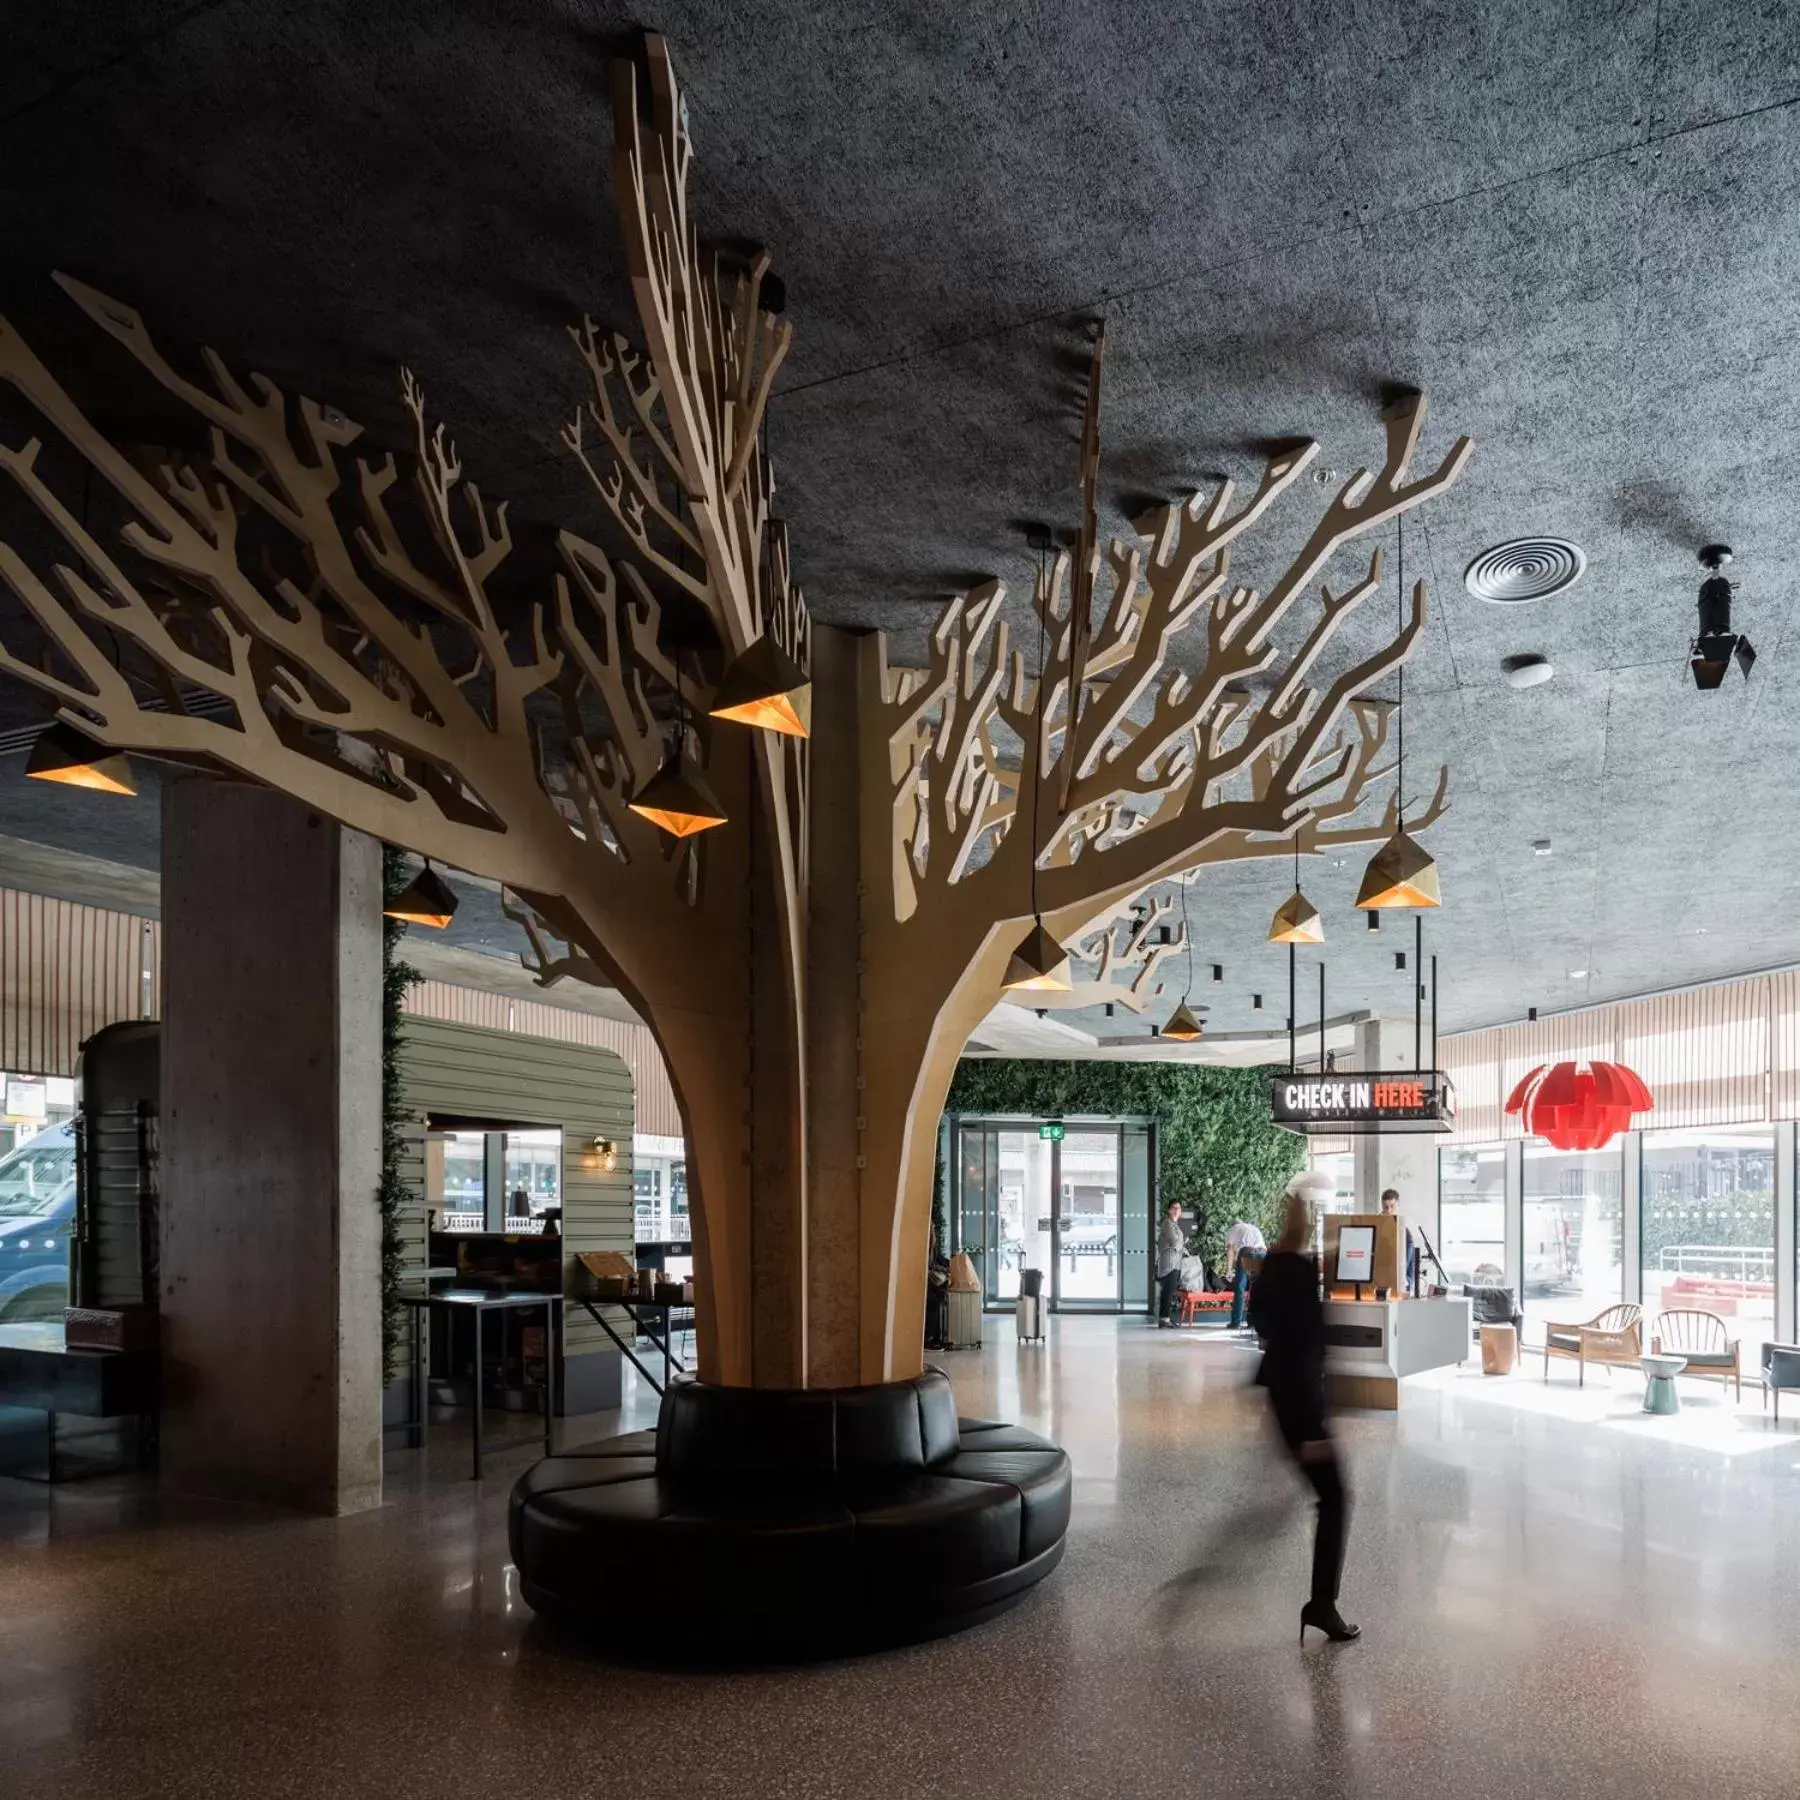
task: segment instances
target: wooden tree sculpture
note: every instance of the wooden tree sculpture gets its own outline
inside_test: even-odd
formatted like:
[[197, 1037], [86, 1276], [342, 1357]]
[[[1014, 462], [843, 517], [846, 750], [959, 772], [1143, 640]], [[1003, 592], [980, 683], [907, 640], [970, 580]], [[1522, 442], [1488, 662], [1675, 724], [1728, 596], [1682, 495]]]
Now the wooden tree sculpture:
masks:
[[[1396, 638], [1327, 680], [1313, 676], [1344, 619], [1378, 588], [1381, 556], [1342, 594], [1323, 587], [1315, 618], [1288, 655], [1273, 637], [1344, 545], [1445, 489], [1465, 464], [1466, 439], [1429, 475], [1409, 470], [1426, 413], [1419, 395], [1389, 409], [1385, 464], [1340, 491], [1285, 574], [1263, 594], [1231, 584], [1229, 553], [1307, 469], [1317, 445], [1284, 451], [1234, 511], [1231, 488], [1159, 509], [1103, 557], [1094, 528], [1098, 361], [1084, 445], [1083, 581], [1095, 614], [1071, 601], [1071, 558], [1059, 556], [1034, 593], [1047, 649], [1039, 669], [1009, 651], [996, 581], [946, 608], [925, 670], [890, 668], [883, 640], [812, 628], [792, 582], [758, 427], [790, 330], [767, 306], [766, 255], [737, 267], [702, 249], [687, 208], [691, 139], [665, 45], [652, 35], [616, 75], [614, 180], [642, 342], [585, 323], [571, 333], [591, 392], [564, 437], [631, 547], [623, 558], [568, 530], [548, 588], [521, 604], [506, 511], [477, 492], [409, 374], [401, 388], [416, 431], [407, 483], [395, 457], [356, 455], [357, 425], [207, 354], [208, 380], [193, 381], [160, 353], [137, 313], [61, 276], [70, 299], [209, 427], [209, 453], [132, 458], [110, 444], [12, 329], [0, 321], [0, 374], [63, 441], [0, 449], [0, 464], [70, 560], [0, 544], [0, 574], [37, 620], [44, 642], [0, 650], [0, 665], [53, 697], [66, 719], [114, 747], [242, 774], [284, 790], [353, 827], [502, 883], [569, 948], [566, 971], [613, 981], [657, 1036], [685, 1116], [706, 1379], [759, 1385], [892, 1379], [918, 1370], [935, 1127], [955, 1060], [1037, 912], [1064, 942], [1095, 934], [1147, 885], [1203, 863], [1379, 839], [1399, 820], [1363, 813], [1386, 743], [1387, 708], [1360, 698], [1410, 654], [1425, 616], [1423, 583]], [[707, 718], [704, 684], [766, 632], [813, 675], [815, 745]], [[730, 822], [679, 844], [629, 807], [631, 798], [670, 757], [704, 772]], [[109, 484], [126, 517], [105, 531], [57, 498], [53, 469], [83, 464]]]

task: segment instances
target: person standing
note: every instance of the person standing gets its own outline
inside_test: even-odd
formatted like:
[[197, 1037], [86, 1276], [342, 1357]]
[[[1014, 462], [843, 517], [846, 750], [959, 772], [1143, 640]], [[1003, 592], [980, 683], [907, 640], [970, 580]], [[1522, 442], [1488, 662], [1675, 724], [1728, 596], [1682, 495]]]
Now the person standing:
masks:
[[1172, 1328], [1176, 1321], [1177, 1297], [1182, 1261], [1187, 1249], [1181, 1222], [1182, 1210], [1180, 1200], [1171, 1199], [1166, 1205], [1159, 1234], [1157, 1254], [1158, 1298], [1158, 1328]]
[[1233, 1301], [1230, 1322], [1231, 1329], [1241, 1329], [1245, 1323], [1246, 1301], [1250, 1284], [1266, 1251], [1266, 1241], [1260, 1229], [1248, 1221], [1239, 1220], [1227, 1232], [1225, 1273], [1233, 1285]]
[[[1419, 1253], [1411, 1227], [1404, 1227], [1404, 1291], [1410, 1293], [1414, 1292]], [[1388, 1216], [1399, 1218], [1400, 1196], [1397, 1189], [1390, 1188], [1383, 1191], [1380, 1197], [1381, 1212]]]
[[1301, 1613], [1301, 1640], [1310, 1626], [1337, 1642], [1354, 1640], [1361, 1628], [1345, 1622], [1338, 1608], [1349, 1499], [1329, 1425], [1326, 1387], [1324, 1321], [1313, 1241], [1313, 1201], [1304, 1176], [1289, 1188], [1285, 1224], [1273, 1251], [1265, 1258], [1251, 1296], [1250, 1316], [1265, 1350], [1257, 1381], [1267, 1394], [1278, 1434], [1296, 1468], [1316, 1494], [1317, 1510], [1310, 1596]]

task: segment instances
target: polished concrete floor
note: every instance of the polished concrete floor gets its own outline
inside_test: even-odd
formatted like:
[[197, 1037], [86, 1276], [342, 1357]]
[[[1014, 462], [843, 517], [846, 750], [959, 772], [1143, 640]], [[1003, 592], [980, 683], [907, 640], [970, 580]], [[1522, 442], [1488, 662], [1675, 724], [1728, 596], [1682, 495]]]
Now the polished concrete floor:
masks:
[[[1055, 1435], [1072, 1451], [1077, 1477], [1070, 1550], [1061, 1571], [1020, 1608], [981, 1630], [901, 1652], [800, 1669], [682, 1674], [618, 1664], [533, 1625], [506, 1560], [505, 1490], [530, 1451], [502, 1457], [477, 1488], [451, 1434], [390, 1458], [389, 1505], [342, 1523], [224, 1511], [159, 1498], [122, 1479], [44, 1490], [0, 1482], [0, 1796], [358, 1795], [1111, 1796], [1129, 1793], [1446, 1797], [1790, 1797], [1800, 1792], [1800, 1419], [1779, 1427], [1693, 1383], [1681, 1421], [1643, 1421], [1632, 1375], [1576, 1393], [1571, 1377], [1447, 1375], [1409, 1388], [1401, 1414], [1340, 1420], [1356, 1496], [1344, 1609], [1366, 1626], [1359, 1644], [1296, 1646], [1309, 1524], [1288, 1473], [1272, 1459], [1244, 1346], [1112, 1320], [1062, 1318], [1045, 1348], [1016, 1346], [1004, 1321], [986, 1350], [942, 1357], [971, 1411], [1018, 1418]], [[637, 1407], [599, 1429], [643, 1423]]]

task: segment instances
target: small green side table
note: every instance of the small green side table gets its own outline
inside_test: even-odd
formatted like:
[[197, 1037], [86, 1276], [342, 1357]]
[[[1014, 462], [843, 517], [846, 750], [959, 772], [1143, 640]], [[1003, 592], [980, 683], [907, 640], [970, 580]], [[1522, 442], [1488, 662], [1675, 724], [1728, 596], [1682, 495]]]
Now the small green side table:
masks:
[[1640, 1357], [1640, 1364], [1646, 1380], [1642, 1409], [1645, 1413], [1657, 1415], [1675, 1415], [1681, 1410], [1675, 1379], [1686, 1367], [1686, 1358], [1678, 1355], [1653, 1354]]

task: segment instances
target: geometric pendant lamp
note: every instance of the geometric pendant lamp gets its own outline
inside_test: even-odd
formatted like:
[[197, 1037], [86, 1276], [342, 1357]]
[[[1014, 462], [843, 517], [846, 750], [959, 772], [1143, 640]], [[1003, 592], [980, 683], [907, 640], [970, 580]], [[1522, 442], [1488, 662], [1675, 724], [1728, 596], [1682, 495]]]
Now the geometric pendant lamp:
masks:
[[697, 768], [690, 766], [681, 751], [667, 757], [655, 773], [627, 801], [628, 808], [680, 840], [727, 823], [727, 814]]
[[765, 632], [728, 664], [708, 711], [713, 716], [785, 735], [806, 738], [810, 732], [811, 681], [804, 671]]
[[1003, 986], [1009, 991], [1070, 991], [1069, 956], [1061, 944], [1050, 934], [1039, 919], [1032, 930], [1015, 951], [1008, 966]]
[[427, 862], [401, 894], [383, 908], [384, 916], [408, 923], [439, 929], [447, 927], [458, 906], [455, 895]]
[[1355, 904], [1361, 910], [1437, 908], [1441, 903], [1438, 868], [1428, 852], [1402, 828], [1396, 831], [1369, 861]]
[[1275, 913], [1268, 932], [1268, 942], [1288, 944], [1315, 944], [1324, 942], [1323, 924], [1318, 911], [1297, 886], [1294, 892]]
[[1159, 1032], [1162, 1038], [1182, 1043], [1196, 1042], [1202, 1038], [1204, 1031], [1203, 1023], [1184, 999]]
[[102, 745], [69, 723], [58, 721], [39, 733], [26, 764], [25, 773], [32, 778], [128, 796], [136, 794], [125, 755]]

